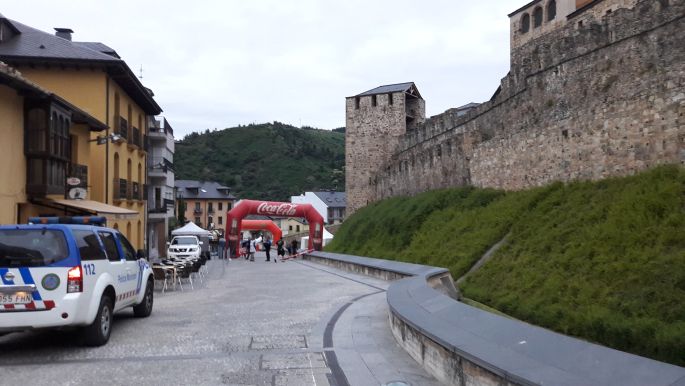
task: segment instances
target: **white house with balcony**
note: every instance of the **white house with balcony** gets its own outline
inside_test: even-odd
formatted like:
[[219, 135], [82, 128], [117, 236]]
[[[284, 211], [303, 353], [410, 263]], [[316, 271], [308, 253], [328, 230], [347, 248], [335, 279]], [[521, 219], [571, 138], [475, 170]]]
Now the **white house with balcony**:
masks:
[[320, 191], [318, 192], [306, 192], [298, 196], [291, 196], [291, 203], [296, 204], [311, 204], [324, 219], [324, 222], [329, 225], [340, 223], [344, 220], [346, 212], [346, 192], [326, 191]]
[[147, 223], [149, 255], [151, 260], [165, 254], [167, 238], [169, 233], [169, 220], [174, 217], [175, 200], [174, 193], [175, 182], [173, 160], [175, 146], [173, 130], [166, 119], [162, 117], [150, 117], [147, 138], [148, 142], [147, 175], [148, 187], [147, 191], [148, 209], [148, 219]]

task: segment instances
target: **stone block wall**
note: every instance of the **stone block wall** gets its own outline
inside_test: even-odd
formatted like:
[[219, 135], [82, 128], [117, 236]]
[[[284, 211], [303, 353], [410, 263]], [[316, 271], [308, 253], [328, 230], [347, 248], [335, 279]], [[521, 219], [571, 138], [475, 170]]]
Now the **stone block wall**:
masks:
[[[359, 208], [364, 206], [375, 199], [373, 190], [369, 189], [371, 178], [382, 164], [386, 163], [397, 149], [398, 143], [398, 138], [406, 132], [407, 123], [406, 116], [411, 109], [419, 116], [418, 122], [422, 124], [425, 113], [425, 105], [421, 99], [412, 101], [407, 106], [407, 99], [403, 93], [392, 93], [346, 98], [346, 180], [347, 210], [348, 216]], [[389, 101], [392, 94], [392, 103]]]
[[685, 163], [685, 49], [685, 0], [641, 0], [631, 9], [618, 9], [608, 14], [592, 12], [578, 14], [574, 21], [554, 33], [535, 40], [512, 53], [512, 71], [503, 80], [495, 98], [460, 117], [447, 113], [430, 118], [422, 125], [398, 138], [397, 148], [387, 163], [381, 165], [370, 181], [376, 199], [399, 195], [410, 195], [433, 189], [468, 185], [516, 190], [557, 181], [584, 179], [592, 180], [631, 174], [664, 163]]

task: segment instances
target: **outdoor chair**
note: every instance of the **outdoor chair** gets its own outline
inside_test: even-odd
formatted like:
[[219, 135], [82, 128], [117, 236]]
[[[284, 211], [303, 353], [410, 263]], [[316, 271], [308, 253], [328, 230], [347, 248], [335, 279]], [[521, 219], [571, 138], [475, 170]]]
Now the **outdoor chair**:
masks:
[[159, 267], [155, 267], [153, 266], [152, 268], [153, 272], [153, 276], [155, 281], [159, 281], [163, 283], [162, 288], [162, 292], [164, 293], [167, 288], [167, 284], [168, 280], [173, 280], [171, 272], [163, 268]]
[[192, 265], [191, 269], [191, 273], [197, 274], [196, 275], [196, 277], [199, 278], [200, 282], [203, 283], [203, 279], [202, 274], [200, 271], [202, 264], [200, 261], [201, 260], [196, 260]]
[[182, 268], [177, 268], [177, 273], [179, 276], [179, 282], [182, 292], [183, 290], [182, 279], [187, 279], [192, 289], [194, 290], [193, 282], [192, 279], [191, 275], [192, 271], [192, 265], [185, 264]]

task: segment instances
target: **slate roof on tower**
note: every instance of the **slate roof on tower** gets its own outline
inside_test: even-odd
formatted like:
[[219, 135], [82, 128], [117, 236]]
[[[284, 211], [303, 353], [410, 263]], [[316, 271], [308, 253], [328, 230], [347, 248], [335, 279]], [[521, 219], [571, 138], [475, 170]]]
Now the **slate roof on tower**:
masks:
[[381, 94], [400, 92], [410, 93], [421, 98], [421, 97], [414, 83], [415, 82], [406, 82], [404, 83], [393, 84], [380, 86], [357, 95], [354, 97], [367, 96]]

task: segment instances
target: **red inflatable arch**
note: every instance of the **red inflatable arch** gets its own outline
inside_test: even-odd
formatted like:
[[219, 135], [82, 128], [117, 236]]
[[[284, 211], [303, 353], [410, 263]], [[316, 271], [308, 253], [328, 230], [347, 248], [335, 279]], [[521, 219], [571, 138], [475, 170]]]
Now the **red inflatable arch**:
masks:
[[273, 237], [272, 241], [274, 244], [281, 239], [282, 235], [282, 231], [273, 221], [269, 220], [242, 220], [241, 228], [245, 230], [266, 230], [272, 233]]
[[229, 244], [234, 250], [238, 250], [243, 220], [247, 215], [253, 214], [280, 217], [303, 217], [309, 222], [309, 240], [308, 249], [321, 250], [322, 246], [322, 238], [324, 223], [323, 217], [318, 213], [312, 205], [308, 204], [298, 204], [250, 200], [241, 200], [240, 204], [231, 209], [227, 214], [227, 231]]

